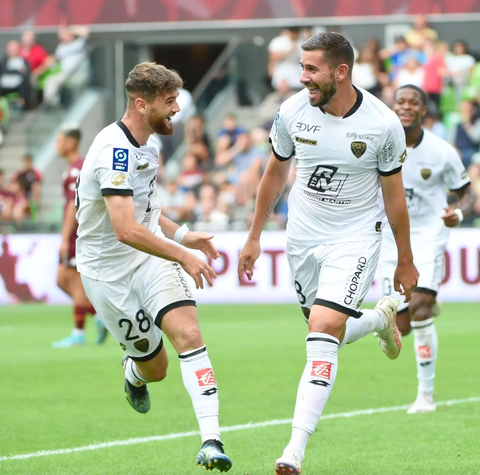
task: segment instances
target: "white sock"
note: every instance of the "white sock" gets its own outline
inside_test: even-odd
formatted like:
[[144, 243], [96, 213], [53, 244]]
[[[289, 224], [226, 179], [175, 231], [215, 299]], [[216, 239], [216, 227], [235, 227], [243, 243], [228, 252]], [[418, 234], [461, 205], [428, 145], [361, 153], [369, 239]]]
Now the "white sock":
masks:
[[416, 355], [417, 367], [417, 375], [419, 383], [418, 392], [429, 396], [433, 396], [435, 372], [438, 350], [438, 339], [436, 329], [434, 324], [433, 317], [423, 321], [411, 321], [411, 325], [414, 338], [414, 346]]
[[125, 377], [133, 386], [138, 387], [142, 386], [150, 382], [144, 378], [140, 373], [134, 361], [130, 358], [128, 358], [125, 363], [124, 370]]
[[201, 433], [202, 442], [211, 439], [220, 440], [219, 419], [219, 405], [217, 384], [214, 375], [211, 363], [205, 346], [198, 349], [183, 353], [179, 355], [182, 376], [185, 387], [191, 398]]
[[309, 437], [314, 432], [330, 394], [335, 381], [337, 370], [337, 357], [339, 345], [338, 339], [328, 334], [313, 332], [307, 336], [307, 363], [301, 378], [298, 390], [294, 416], [292, 424], [292, 436], [287, 448], [296, 452], [303, 458]]
[[378, 332], [385, 329], [385, 322], [381, 315], [374, 309], [366, 309], [362, 311], [362, 315], [360, 318], [348, 317], [346, 324], [346, 331], [343, 339], [340, 345], [341, 348], [346, 344], [356, 341], [373, 332]]
[[84, 336], [85, 334], [85, 330], [83, 329], [73, 328], [72, 331], [72, 336]]

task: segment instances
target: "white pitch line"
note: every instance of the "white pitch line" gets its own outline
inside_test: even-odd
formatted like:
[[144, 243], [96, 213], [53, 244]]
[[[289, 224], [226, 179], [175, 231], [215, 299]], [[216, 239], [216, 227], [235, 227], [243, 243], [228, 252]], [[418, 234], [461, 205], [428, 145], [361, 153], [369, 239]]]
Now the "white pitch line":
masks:
[[[164, 435], [144, 437], [93, 444], [85, 446], [54, 450], [43, 450], [31, 453], [8, 456], [0, 456], [0, 462], [12, 460], [22, 460], [40, 457], [66, 454], [103, 449], [120, 446], [136, 445], [151, 442], [169, 440], [201, 435], [198, 431], [191, 431], [189, 432], [174, 433]], [[397, 406], [359, 410], [350, 412], [328, 414], [322, 417], [322, 420], [328, 419], [349, 418], [364, 415], [369, 415], [406, 410], [411, 406], [408, 405]], [[222, 432], [232, 432], [258, 428], [290, 424], [292, 419], [281, 419], [254, 423], [250, 423], [220, 428]], [[461, 399], [456, 399], [438, 402], [437, 406], [449, 406], [468, 403], [480, 402], [480, 396]]]

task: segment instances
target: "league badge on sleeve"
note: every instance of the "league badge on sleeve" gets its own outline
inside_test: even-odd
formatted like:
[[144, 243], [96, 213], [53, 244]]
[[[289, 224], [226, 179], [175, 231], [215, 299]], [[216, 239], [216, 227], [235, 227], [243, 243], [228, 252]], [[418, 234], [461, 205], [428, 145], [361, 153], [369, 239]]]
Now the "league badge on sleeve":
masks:
[[120, 148], [113, 148], [113, 162], [112, 169], [115, 170], [126, 172], [128, 171], [128, 153], [129, 153], [128, 149]]

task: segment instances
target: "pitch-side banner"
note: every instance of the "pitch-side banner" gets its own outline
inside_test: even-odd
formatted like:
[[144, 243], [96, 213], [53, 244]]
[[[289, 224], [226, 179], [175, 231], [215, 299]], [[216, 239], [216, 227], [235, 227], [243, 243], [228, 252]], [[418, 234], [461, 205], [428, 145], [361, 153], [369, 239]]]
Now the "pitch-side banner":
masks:
[[[247, 236], [245, 232], [216, 233], [215, 242], [221, 256], [211, 264], [219, 275], [213, 287], [194, 291], [194, 296], [199, 303], [296, 303], [297, 299], [285, 252], [285, 233], [281, 231], [269, 231], [262, 234], [262, 253], [255, 266], [254, 276], [251, 282], [244, 279], [239, 282], [237, 275], [238, 254]], [[58, 260], [59, 235], [12, 235], [0, 237], [0, 304], [8, 304], [22, 302], [43, 302], [53, 304], [69, 303], [69, 299], [56, 285], [56, 272]], [[440, 298], [444, 301], [480, 301], [480, 229], [453, 229], [446, 255], [444, 282], [440, 292]], [[381, 284], [376, 280], [366, 300], [375, 302], [381, 295]], [[194, 289], [193, 279], [190, 284]]]
[[418, 14], [467, 13], [480, 11], [479, 0], [365, 0], [361, 1], [345, 0], [209, 0], [0, 0], [0, 27], [19, 27], [72, 25], [118, 24], [152, 22], [167, 22], [265, 19], [288, 18], [337, 17], [353, 17], [400, 14]]

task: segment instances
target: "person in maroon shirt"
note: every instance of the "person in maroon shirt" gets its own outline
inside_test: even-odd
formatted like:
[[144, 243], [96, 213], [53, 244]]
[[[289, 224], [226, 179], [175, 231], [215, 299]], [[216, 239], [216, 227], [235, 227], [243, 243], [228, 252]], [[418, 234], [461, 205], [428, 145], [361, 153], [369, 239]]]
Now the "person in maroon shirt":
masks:
[[76, 211], [75, 204], [75, 196], [76, 182], [83, 164], [83, 160], [80, 155], [78, 150], [81, 137], [81, 130], [75, 127], [68, 127], [57, 134], [56, 145], [58, 155], [66, 159], [68, 164], [62, 178], [64, 206], [61, 245], [59, 249], [59, 262], [57, 274], [57, 285], [73, 299], [74, 327], [71, 334], [62, 340], [51, 343], [54, 348], [66, 348], [85, 345], [85, 321], [87, 313], [93, 315], [97, 323], [97, 344], [102, 343], [107, 336], [107, 332], [86, 295], [78, 272], [76, 268], [75, 253], [78, 226], [75, 216]]

